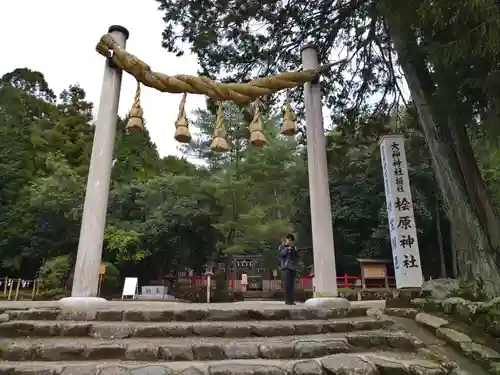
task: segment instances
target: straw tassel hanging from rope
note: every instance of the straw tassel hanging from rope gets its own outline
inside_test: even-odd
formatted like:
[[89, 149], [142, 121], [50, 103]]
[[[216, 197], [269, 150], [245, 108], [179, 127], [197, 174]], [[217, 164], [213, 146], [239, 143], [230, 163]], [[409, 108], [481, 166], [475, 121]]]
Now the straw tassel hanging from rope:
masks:
[[251, 122], [249, 127], [250, 133], [250, 143], [255, 147], [263, 147], [268, 144], [265, 136], [263, 132], [263, 125], [260, 112], [260, 103], [257, 101], [255, 105], [255, 110], [252, 122]]
[[185, 143], [189, 143], [191, 140], [191, 135], [188, 126], [188, 121], [185, 112], [185, 104], [187, 95], [188, 94], [184, 93], [180, 102], [178, 116], [175, 125], [176, 129], [174, 137], [178, 142]]
[[140, 131], [144, 128], [143, 111], [140, 104], [140, 96], [141, 90], [140, 83], [141, 82], [137, 81], [137, 86], [133, 104], [131, 110], [129, 114], [129, 119], [126, 126], [126, 130], [133, 132]]
[[282, 129], [281, 134], [287, 136], [292, 136], [296, 134], [297, 132], [296, 121], [296, 117], [289, 103], [288, 102], [285, 108], [284, 119], [284, 120]]
[[213, 139], [211, 145], [211, 150], [217, 152], [228, 152], [231, 148], [228, 140], [228, 136], [227, 131], [223, 122], [223, 113], [220, 103], [217, 112], [217, 118], [215, 127], [213, 135]]

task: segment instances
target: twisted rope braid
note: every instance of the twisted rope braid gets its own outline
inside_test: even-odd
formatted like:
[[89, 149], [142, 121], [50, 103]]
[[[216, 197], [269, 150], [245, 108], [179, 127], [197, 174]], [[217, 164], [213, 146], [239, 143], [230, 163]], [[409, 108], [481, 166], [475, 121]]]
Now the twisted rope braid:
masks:
[[140, 84], [138, 81], [137, 84], [136, 90], [132, 107], [135, 108], [141, 108], [140, 102], [140, 98], [141, 90]]
[[137, 131], [143, 129], [144, 125], [143, 116], [143, 111], [140, 105], [140, 94], [141, 90], [139, 81], [137, 85], [132, 107], [129, 113], [129, 119], [125, 129], [132, 131]]
[[329, 69], [332, 65], [325, 65], [315, 69], [304, 70], [299, 72], [286, 72], [273, 76], [253, 80], [247, 83], [218, 83], [208, 78], [188, 75], [180, 75], [170, 76], [151, 70], [150, 66], [135, 56], [122, 49], [110, 34], [105, 34], [101, 38], [96, 47], [97, 52], [111, 60], [114, 65], [135, 77], [138, 82], [163, 92], [178, 93], [204, 94], [216, 101], [223, 101], [230, 100], [238, 104], [245, 104], [259, 98], [284, 89], [293, 88], [313, 80], [321, 73]]
[[184, 110], [186, 101], [187, 95], [185, 92], [182, 97], [181, 101], [179, 105], [179, 117], [180, 117], [184, 114]]

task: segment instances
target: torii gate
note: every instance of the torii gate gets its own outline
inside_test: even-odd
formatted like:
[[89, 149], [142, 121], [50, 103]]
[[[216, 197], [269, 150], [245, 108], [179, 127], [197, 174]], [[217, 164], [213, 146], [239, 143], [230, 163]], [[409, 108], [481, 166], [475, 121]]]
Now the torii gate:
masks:
[[[241, 105], [256, 101], [254, 117], [250, 125], [250, 143], [258, 148], [267, 144], [260, 118], [258, 99], [281, 90], [304, 85], [307, 133], [307, 147], [314, 255], [314, 297], [305, 303], [317, 306], [348, 307], [349, 301], [337, 297], [337, 290], [333, 233], [326, 158], [326, 145], [324, 132], [319, 77], [321, 73], [329, 69], [331, 65], [319, 66], [316, 48], [312, 45], [306, 45], [302, 50], [303, 71], [288, 72], [269, 77], [256, 79], [246, 83], [218, 83], [206, 77], [183, 75], [170, 76], [153, 71], [147, 64], [125, 50], [126, 41], [130, 34], [124, 26], [110, 26], [107, 34], [103, 35], [96, 46], [96, 51], [106, 58], [103, 80], [86, 191], [80, 236], [71, 297], [60, 300], [62, 306], [83, 307], [105, 304], [107, 300], [97, 297], [99, 270], [101, 260], [111, 172], [122, 77], [122, 71], [126, 71], [137, 80], [137, 90], [127, 126], [127, 130], [139, 130], [143, 128], [143, 113], [140, 103], [140, 84], [146, 85], [163, 92], [183, 94], [176, 123], [175, 138], [181, 142], [189, 142], [191, 138], [184, 110], [186, 94], [203, 94], [218, 102], [230, 100]], [[222, 111], [220, 105], [212, 145], [212, 150], [224, 152], [228, 150], [227, 134], [222, 119]], [[282, 135], [295, 135], [295, 117], [288, 104], [285, 111], [285, 120]]]

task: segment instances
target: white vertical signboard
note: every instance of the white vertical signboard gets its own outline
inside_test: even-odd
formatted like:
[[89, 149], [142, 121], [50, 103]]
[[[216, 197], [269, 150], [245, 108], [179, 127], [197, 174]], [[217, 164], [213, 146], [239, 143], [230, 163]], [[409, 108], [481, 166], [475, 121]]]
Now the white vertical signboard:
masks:
[[383, 136], [380, 142], [381, 158], [383, 171], [388, 217], [397, 289], [422, 287], [423, 279], [415, 221], [404, 146], [404, 137], [400, 135]]

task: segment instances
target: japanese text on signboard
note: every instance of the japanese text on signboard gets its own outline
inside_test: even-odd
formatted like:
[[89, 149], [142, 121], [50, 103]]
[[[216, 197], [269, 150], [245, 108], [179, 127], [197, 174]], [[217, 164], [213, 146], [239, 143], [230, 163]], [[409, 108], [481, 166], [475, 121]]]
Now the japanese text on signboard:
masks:
[[422, 282], [422, 273], [421, 269], [416, 226], [414, 216], [412, 199], [405, 153], [403, 136], [397, 135], [392, 135], [382, 138], [380, 147], [386, 199], [390, 240], [393, 256], [395, 272], [397, 288], [420, 287]]
[[[401, 150], [398, 142], [392, 142], [390, 147], [391, 155], [391, 160], [393, 168], [395, 191], [396, 198], [394, 202], [395, 210], [395, 219], [396, 223], [394, 223], [394, 217], [390, 219], [391, 230], [394, 224], [398, 230], [399, 238], [395, 240], [399, 241], [399, 246], [404, 250], [411, 249], [415, 242], [415, 239], [409, 229], [413, 228], [413, 215], [409, 213], [412, 212], [412, 203], [405, 192], [404, 179], [404, 166], [401, 160]], [[403, 254], [403, 259], [400, 264], [400, 260], [395, 255], [395, 267], [413, 268], [419, 266], [414, 254]]]

